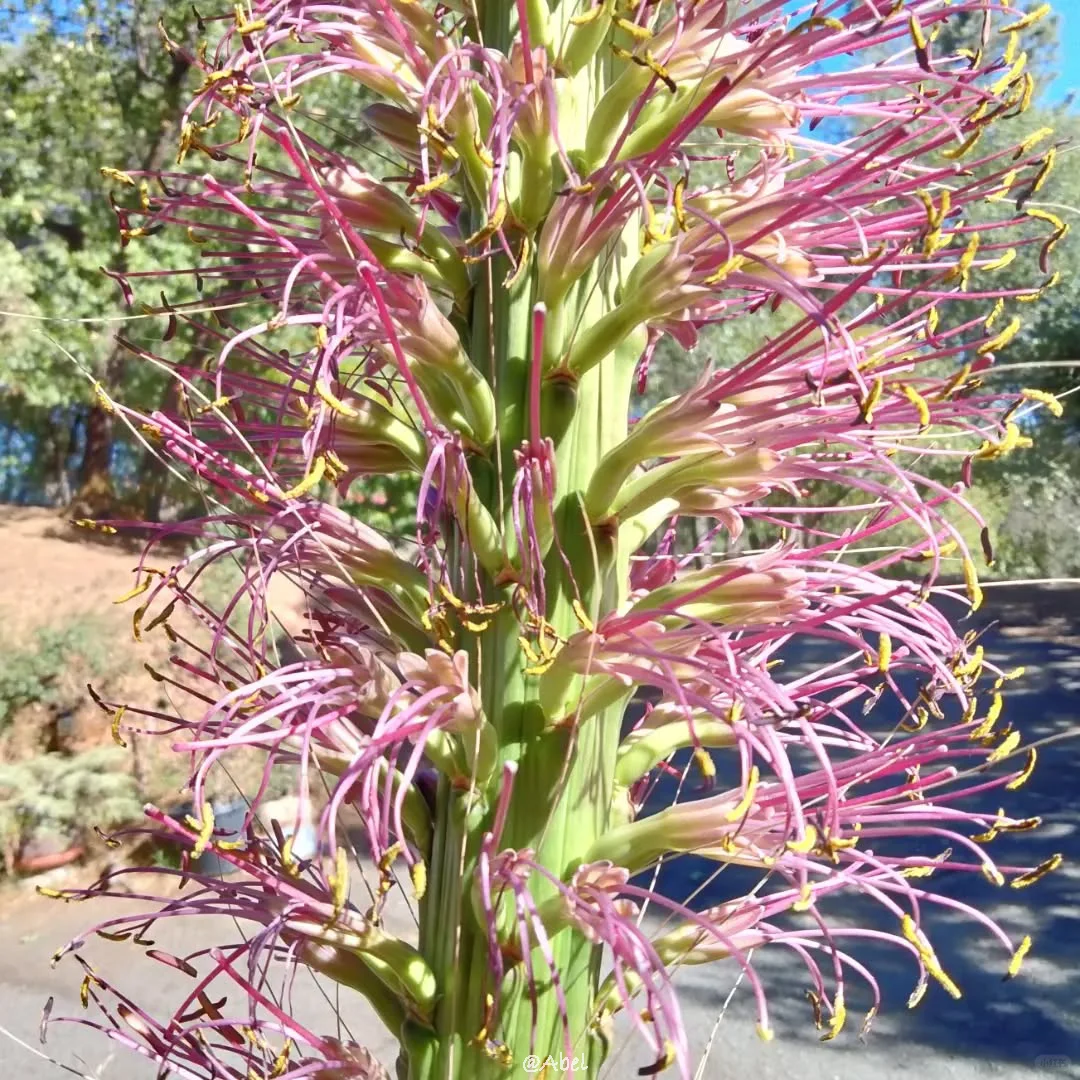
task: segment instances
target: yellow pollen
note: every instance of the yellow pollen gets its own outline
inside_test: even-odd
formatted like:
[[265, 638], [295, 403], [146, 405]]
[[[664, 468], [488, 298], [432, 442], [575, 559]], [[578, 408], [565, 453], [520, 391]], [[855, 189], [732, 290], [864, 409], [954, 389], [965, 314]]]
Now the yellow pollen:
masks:
[[1015, 248], [1009, 248], [1002, 256], [990, 262], [983, 264], [981, 268], [988, 271], [1003, 269], [1012, 263], [1017, 258], [1017, 253]]
[[917, 412], [919, 418], [920, 430], [924, 430], [929, 427], [931, 419], [930, 409], [926, 399], [919, 392], [909, 385], [904, 385], [902, 389], [905, 396], [909, 402], [913, 405]]
[[716, 774], [716, 769], [715, 764], [710, 754], [703, 748], [699, 748], [694, 751], [693, 756], [696, 764], [704, 779], [710, 783], [715, 780]]
[[886, 633], [879, 634], [878, 653], [878, 669], [882, 674], [887, 673], [892, 655], [892, 642], [890, 636]]
[[971, 558], [966, 555], [963, 559], [963, 571], [967, 593], [972, 611], [978, 610], [983, 601], [983, 592], [979, 583], [975, 566]]
[[414, 863], [410, 869], [410, 874], [412, 881], [414, 897], [419, 901], [423, 899], [427, 889], [427, 870], [426, 865], [421, 859]]
[[1029, 12], [1018, 20], [999, 29], [998, 33], [1005, 34], [1015, 33], [1028, 28], [1040, 21], [1051, 12], [1052, 6], [1048, 1]]
[[359, 415], [358, 411], [347, 405], [333, 394], [324, 381], [320, 380], [315, 383], [316, 393], [333, 411], [350, 418], [354, 418]]
[[1029, 400], [1038, 402], [1046, 406], [1053, 416], [1060, 417], [1063, 415], [1064, 409], [1061, 403], [1056, 396], [1048, 392], [1036, 389], [1025, 388], [1020, 391], [1022, 397]]
[[1021, 734], [1017, 731], [1013, 731], [1004, 740], [988, 757], [987, 764], [995, 764], [1000, 761], [1009, 756], [1013, 751], [1017, 749], [1021, 740]]
[[290, 500], [298, 498], [315, 488], [321, 481], [326, 471], [326, 459], [320, 455], [313, 463], [311, 471], [295, 486], [283, 492], [281, 498], [285, 500]]
[[838, 1035], [845, 1025], [847, 1014], [842, 992], [838, 991], [834, 999], [832, 1016], [829, 1022], [829, 1030], [821, 1037], [821, 1041], [830, 1041]]
[[876, 377], [873, 382], [864, 399], [860, 404], [860, 417], [866, 423], [873, 423], [873, 412], [882, 395], [885, 383], [881, 377]]
[[1032, 870], [1013, 879], [1010, 883], [1011, 887], [1018, 889], [1027, 887], [1035, 883], [1047, 874], [1057, 869], [1063, 863], [1063, 857], [1060, 853], [1056, 853]]
[[215, 826], [215, 819], [212, 806], [207, 802], [202, 808], [201, 821], [188, 815], [186, 821], [190, 828], [198, 832], [197, 840], [192, 851], [192, 858], [197, 859], [203, 855], [209, 845]]
[[449, 174], [445, 172], [441, 172], [430, 180], [420, 185], [415, 189], [415, 193], [421, 197], [429, 194], [439, 189], [449, 182], [451, 178]]
[[1025, 935], [1010, 960], [1007, 971], [1007, 978], [1014, 978], [1019, 972], [1023, 961], [1030, 950], [1032, 945], [1032, 940], [1030, 935]]
[[1022, 325], [1020, 318], [1014, 316], [1009, 325], [996, 336], [978, 346], [976, 352], [980, 356], [990, 352], [999, 350], [1007, 345], [1017, 334], [1020, 330]]
[[790, 851], [797, 854], [806, 854], [813, 850], [817, 843], [817, 831], [814, 826], [808, 824], [805, 828], [805, 834], [802, 839], [786, 841], [786, 848]]
[[595, 625], [587, 613], [579, 600], [575, 598], [571, 605], [573, 612], [581, 625], [588, 633], [595, 633]]
[[1018, 176], [1018, 170], [1013, 169], [1008, 171], [1001, 181], [1002, 187], [986, 197], [986, 202], [991, 202], [1002, 201], [1008, 197], [1010, 191]]
[[759, 770], [756, 765], [751, 767], [748, 778], [745, 792], [737, 805], [725, 815], [725, 819], [730, 822], [734, 822], [743, 818], [752, 806], [759, 780]]
[[1027, 755], [1027, 761], [1022, 771], [1005, 785], [1006, 790], [1015, 790], [1021, 787], [1031, 776], [1036, 766], [1037, 758], [1037, 749], [1033, 746], [1028, 748]]
[[123, 717], [126, 711], [126, 706], [122, 705], [118, 707], [113, 716], [111, 726], [111, 731], [112, 737], [115, 743], [122, 747], [126, 747], [127, 745], [120, 732], [120, 725]]

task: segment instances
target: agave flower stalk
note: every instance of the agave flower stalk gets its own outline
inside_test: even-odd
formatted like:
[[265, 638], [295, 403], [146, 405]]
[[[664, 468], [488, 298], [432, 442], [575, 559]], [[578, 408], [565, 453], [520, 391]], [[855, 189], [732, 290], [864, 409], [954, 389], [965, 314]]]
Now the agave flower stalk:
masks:
[[[1024, 887], [1053, 867], [997, 866], [982, 845], [999, 832], [1035, 826], [961, 801], [1024, 782], [1035, 760], [999, 722], [1005, 674], [927, 601], [947, 557], [962, 569], [971, 608], [982, 602], [975, 562], [952, 511], [983, 521], [964, 495], [974, 461], [1016, 450], [1027, 439], [983, 374], [1020, 327], [1011, 310], [1053, 284], [1052, 250], [1067, 228], [1036, 201], [1055, 154], [1047, 132], [979, 157], [980, 133], [1032, 100], [1019, 37], [1034, 19], [997, 0], [816, 1], [795, 12], [787, 0], [427, 2], [256, 2], [210, 21], [219, 39], [189, 58], [205, 78], [185, 118], [176, 169], [156, 175], [109, 173], [142, 198], [116, 204], [125, 242], [160, 229], [186, 230], [200, 257], [188, 276], [149, 270], [119, 279], [126, 296], [171, 278], [167, 337], [190, 322], [214, 348], [212, 363], [187, 366], [130, 343], [147, 362], [172, 364], [183, 408], [176, 415], [118, 412], [220, 500], [212, 519], [179, 527], [206, 548], [163, 572], [139, 565], [136, 633], [164, 627], [178, 652], [166, 679], [191, 702], [179, 715], [115, 702], [114, 729], [159, 732], [191, 759], [196, 814], [180, 822], [151, 807], [148, 829], [169, 833], [193, 859], [212, 849], [243, 874], [225, 883], [184, 864], [193, 892], [101, 930], [113, 935], [160, 918], [229, 913], [252, 930], [238, 946], [163, 962], [193, 978], [192, 994], [159, 1022], [89, 971], [83, 995], [102, 1006], [98, 1024], [181, 1076], [388, 1076], [358, 1047], [301, 1027], [271, 980], [302, 963], [365, 997], [401, 1042], [397, 1076], [411, 1080], [502, 1077], [529, 1056], [575, 1059], [594, 1076], [622, 1012], [643, 1039], [642, 1074], [693, 1069], [672, 977], [683, 962], [747, 972], [769, 1037], [767, 1002], [751, 954], [782, 943], [808, 965], [824, 1039], [844, 1028], [846, 975], [877, 984], [846, 943], [886, 937], [913, 957], [918, 999], [932, 978], [956, 994], [920, 923], [928, 903], [962, 909], [1000, 939], [1010, 975], [1031, 944], [923, 882], [939, 867]], [[319, 795], [321, 855], [300, 861], [284, 835], [221, 839], [206, 794], [208, 778], [240, 748], [295, 767], [302, 796]], [[789, 312], [788, 325], [747, 357], [717, 356], [687, 391], [632, 419], [659, 341], [692, 350], [703, 330], [769, 306]], [[699, 911], [640, 884], [634, 874], [689, 852], [762, 870], [766, 888]], [[319, 497], [380, 473], [413, 474], [420, 490], [415, 531], [386, 538]], [[304, 111], [321, 86], [350, 92], [387, 164], [377, 177]], [[312, 600], [298, 660], [285, 665], [272, 648], [266, 594], [274, 575], [299, 583]], [[844, 889], [875, 897], [895, 919], [895, 932], [830, 928], [825, 902]], [[684, 750], [708, 787], [724, 761], [727, 790], [698, 799], [685, 773], [673, 806], [645, 815], [656, 780]], [[223, 615], [201, 604], [194, 584], [205, 566], [229, 556], [247, 568], [242, 589]], [[396, 939], [380, 922], [398, 867], [406, 867], [419, 923], [415, 941]], [[366, 901], [337, 821], [346, 806], [359, 810], [375, 863]], [[953, 18], [983, 15], [981, 46], [960, 56], [937, 55], [934, 42]], [[993, 276], [1024, 245], [1039, 245], [1044, 279], [1010, 291]], [[825, 481], [849, 492], [794, 539], [786, 527]], [[830, 642], [834, 659], [788, 676], [784, 650], [810, 637]], [[707, 542], [690, 551], [676, 543], [679, 518], [705, 518]], [[747, 520], [772, 537], [764, 551], [736, 552]], [[177, 603], [211, 629], [210, 643], [170, 620]], [[956, 466], [953, 485], [919, 472], [932, 455]], [[228, 1009], [208, 995], [214, 977], [236, 984]], [[228, 621], [241, 596], [252, 604], [246, 631]], [[646, 903], [669, 913], [660, 933], [642, 919]], [[899, 700], [901, 725], [880, 718], [885, 697]], [[627, 705], [644, 691], [645, 715], [628, 726]], [[912, 846], [940, 840], [937, 858]], [[1058, 406], [1032, 390], [1027, 405]]]

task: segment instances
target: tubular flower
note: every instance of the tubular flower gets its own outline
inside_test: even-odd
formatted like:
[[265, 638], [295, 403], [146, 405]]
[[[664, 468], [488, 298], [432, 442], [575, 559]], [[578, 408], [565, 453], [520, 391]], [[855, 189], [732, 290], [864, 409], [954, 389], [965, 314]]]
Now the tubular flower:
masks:
[[[193, 1077], [385, 1077], [494, 1080], [532, 1054], [603, 1064], [618, 1011], [642, 1038], [641, 1075], [694, 1073], [672, 971], [685, 962], [746, 974], [764, 1038], [772, 1034], [757, 952], [783, 944], [808, 967], [814, 1018], [829, 1040], [845, 1027], [845, 980], [854, 973], [880, 1001], [874, 976], [849, 948], [886, 939], [912, 960], [916, 1003], [933, 980], [955, 995], [921, 916], [934, 903], [974, 918], [1002, 943], [1009, 976], [1029, 949], [978, 910], [932, 890], [936, 870], [969, 871], [1023, 889], [1058, 865], [998, 866], [984, 844], [1039, 823], [984, 809], [985, 796], [1023, 784], [1036, 762], [1001, 716], [1007, 678], [932, 602], [944, 592], [982, 603], [976, 560], [956, 520], [970, 516], [992, 561], [991, 536], [965, 493], [980, 462], [1022, 450], [1029, 437], [1012, 417], [1024, 402], [1060, 407], [1038, 389], [1006, 402], [985, 380], [1021, 324], [1011, 310], [1053, 285], [1052, 254], [1067, 225], [1031, 201], [1055, 160], [1048, 132], [980, 156], [983, 129], [1026, 108], [1033, 91], [1013, 38], [1032, 22], [1001, 0], [620, 3], [567, 0], [437, 4], [412, 0], [256, 1], [217, 21], [219, 39], [184, 57], [204, 78], [185, 115], [175, 168], [129, 177], [142, 198], [114, 202], [124, 244], [165, 228], [191, 241], [192, 267], [115, 274], [127, 302], [152, 289], [167, 342], [184, 330], [201, 348], [183, 360], [125, 341], [140, 360], [172, 370], [178, 406], [147, 414], [108, 405], [213, 499], [210, 517], [158, 530], [184, 538], [191, 553], [159, 569], [150, 543], [131, 589], [134, 634], [167, 633], [173, 657], [159, 677], [181, 709], [99, 700], [115, 731], [164, 735], [191, 763], [192, 816], [181, 821], [148, 807], [146, 829], [185, 850], [178, 878], [194, 888], [97, 930], [136, 941], [155, 919], [227, 914], [249, 929], [240, 943], [185, 957], [146, 953], [193, 980], [170, 1017], [151, 1018], [99, 971], [84, 970], [85, 1019], [161, 1066]], [[366, 998], [401, 1044], [396, 1064], [301, 1025], [271, 980], [302, 965]], [[717, 356], [684, 392], [647, 408], [637, 402], [662, 341], [689, 351], [701, 332], [767, 307], [787, 315], [784, 327], [746, 356]], [[761, 872], [760, 886], [703, 909], [642, 884], [636, 874], [688, 853]], [[393, 473], [417, 484], [416, 523], [389, 538], [330, 502], [370, 476]], [[280, 766], [318, 809], [315, 853], [255, 829], [261, 795]], [[219, 830], [208, 793], [238, 752], [262, 754], [266, 772], [240, 835]], [[894, 933], [829, 924], [825, 902], [846, 891], [875, 899], [893, 920]], [[307, 594], [306, 623], [281, 647], [267, 594], [278, 577]], [[420, 930], [412, 942], [388, 934], [380, 916], [404, 864]], [[365, 123], [377, 166], [320, 119], [326, 90]], [[223, 559], [240, 565], [243, 580], [223, 608], [201, 599], [201, 576]], [[940, 54], [951, 21], [978, 14], [987, 24], [977, 53]], [[1034, 245], [1045, 280], [1003, 290], [994, 272]], [[345, 846], [345, 811], [362, 822], [371, 857], [352, 861]], [[209, 852], [237, 871], [227, 882], [198, 869]], [[658, 932], [642, 916], [651, 906], [669, 916]], [[751, 527], [758, 549], [730, 554]], [[809, 667], [784, 663], [814, 644]], [[685, 544], [684, 516], [705, 539]], [[964, 586], [938, 585], [947, 564]], [[702, 792], [676, 765], [688, 758]]]

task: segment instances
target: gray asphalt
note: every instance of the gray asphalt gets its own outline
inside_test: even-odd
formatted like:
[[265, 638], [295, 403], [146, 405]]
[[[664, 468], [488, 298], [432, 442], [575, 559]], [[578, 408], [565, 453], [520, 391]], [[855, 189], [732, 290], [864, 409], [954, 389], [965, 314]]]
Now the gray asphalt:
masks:
[[[688, 969], [679, 974], [687, 1025], [697, 1058], [710, 1046], [697, 1080], [895, 1080], [912, 1076], [925, 1080], [1022, 1080], [1029, 1077], [1080, 1077], [1080, 739], [1069, 737], [1043, 747], [1033, 780], [1008, 798], [1011, 814], [1042, 816], [1045, 825], [1036, 833], [1002, 838], [991, 850], [1001, 861], [1034, 862], [1060, 850], [1067, 864], [1026, 891], [998, 890], [977, 875], [954, 875], [938, 885], [996, 917], [1015, 936], [1030, 932], [1036, 943], [1018, 979], [1001, 981], [1007, 957], [971, 922], [939, 912], [929, 923], [931, 937], [946, 969], [965, 992], [956, 1002], [935, 985], [915, 1011], [904, 1008], [915, 974], [898, 950], [854, 950], [878, 975], [885, 993], [884, 1011], [865, 1040], [859, 1040], [857, 1018], [834, 1043], [819, 1043], [803, 993], [808, 984], [796, 958], [780, 948], [754, 957], [766, 981], [777, 1038], [765, 1045], [755, 1036], [753, 1005], [733, 966]], [[41, 1008], [47, 996], [55, 997], [54, 1014], [79, 1015], [78, 990], [81, 972], [69, 957], [52, 970], [48, 959], [55, 948], [124, 904], [120, 901], [96, 901], [91, 905], [32, 900], [0, 916], [0, 1026], [28, 1047], [0, 1034], [1, 1080], [56, 1080], [64, 1074], [49, 1056], [99, 1080], [153, 1080], [155, 1067], [89, 1029], [53, 1026], [46, 1047], [37, 1042]], [[1068, 734], [1080, 721], [1080, 606], [1074, 593], [1043, 603], [1041, 594], [999, 592], [982, 621], [1001, 620], [984, 638], [991, 656], [1008, 664], [1025, 664], [1029, 672], [1010, 694], [1006, 716], [1024, 731], [1026, 741]], [[158, 1015], [171, 1013], [179, 983], [165, 968], [142, 958], [139, 946], [93, 939], [82, 952], [116, 977], [128, 992]], [[223, 920], [190, 921], [154, 930], [156, 947], [182, 954], [237, 938], [235, 929]], [[350, 1033], [392, 1067], [395, 1047], [359, 1001], [343, 999], [338, 1015]], [[335, 1013], [320, 987], [305, 972], [293, 992], [297, 1015], [325, 1033], [335, 1032]], [[600, 1074], [617, 1080], [634, 1076], [642, 1061], [633, 1042], [619, 1037], [615, 1054]], [[701, 867], [684, 859], [667, 884], [684, 894], [699, 881]], [[842, 900], [828, 909], [840, 923], [874, 918], [856, 900]], [[853, 989], [847, 1003], [853, 1018], [865, 1003]], [[733, 891], [722, 875], [714, 889], [716, 901]], [[525, 1075], [517, 1066], [507, 1076]]]

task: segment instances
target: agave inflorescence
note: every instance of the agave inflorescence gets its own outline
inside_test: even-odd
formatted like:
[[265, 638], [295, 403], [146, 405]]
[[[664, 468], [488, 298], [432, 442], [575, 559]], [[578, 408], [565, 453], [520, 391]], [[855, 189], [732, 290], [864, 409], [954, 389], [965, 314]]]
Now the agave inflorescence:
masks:
[[[1031, 202], [1053, 162], [1045, 135], [980, 156], [978, 136], [996, 119], [1023, 111], [1032, 98], [1017, 37], [1042, 11], [1027, 15], [995, 0], [296, 0], [238, 6], [214, 46], [191, 57], [206, 77], [185, 119], [179, 163], [193, 171], [116, 175], [143, 200], [119, 210], [126, 237], [186, 228], [201, 249], [192, 303], [165, 306], [175, 321], [198, 323], [216, 358], [204, 367], [177, 365], [181, 412], [140, 416], [116, 407], [222, 501], [220, 513], [184, 529], [211, 539], [167, 573], [142, 566], [139, 620], [163, 626], [188, 652], [168, 679], [192, 690], [181, 719], [129, 704], [117, 727], [167, 731], [192, 758], [193, 819], [147, 812], [194, 857], [212, 849], [244, 873], [226, 883], [186, 867], [195, 887], [164, 910], [170, 916], [229, 913], [255, 929], [243, 945], [208, 957], [157, 958], [192, 975], [193, 990], [169, 1020], [157, 1021], [89, 972], [85, 994], [102, 1006], [102, 1025], [183, 1076], [384, 1076], [358, 1046], [306, 1030], [267, 987], [284, 965], [305, 964], [362, 994], [401, 1041], [400, 1077], [500, 1077], [530, 1054], [584, 1060], [583, 1076], [600, 1067], [616, 1014], [625, 1013], [644, 1040], [643, 1071], [691, 1074], [688, 1040], [671, 982], [680, 964], [724, 963], [752, 982], [768, 1037], [765, 999], [750, 954], [785, 943], [806, 963], [825, 1039], [845, 1025], [844, 978], [873, 976], [841, 947], [861, 934], [891, 938], [917, 971], [915, 1000], [933, 979], [958, 994], [920, 926], [920, 909], [938, 899], [981, 920], [1002, 944], [1013, 975], [1030, 940], [1017, 943], [978, 911], [928, 891], [936, 869], [972, 870], [1016, 887], [1049, 867], [997, 867], [979, 842], [1033, 822], [961, 809], [960, 796], [1017, 785], [1029, 775], [1033, 752], [1016, 764], [1017, 736], [996, 729], [1003, 674], [927, 601], [943, 559], [952, 550], [973, 608], [982, 598], [954, 509], [979, 517], [963, 496], [969, 468], [1026, 440], [1000, 396], [981, 388], [979, 373], [1018, 330], [1002, 302], [1030, 300], [1053, 279], [1047, 261], [1065, 226]], [[295, 858], [288, 839], [220, 840], [206, 799], [206, 777], [238, 748], [262, 748], [268, 766], [294, 761], [304, 795], [320, 794], [323, 855]], [[792, 312], [788, 327], [745, 358], [721, 357], [688, 390], [630, 423], [652, 356], [664, 337], [692, 349], [702, 329], [773, 305]], [[639, 884], [634, 876], [681, 852], [761, 870], [765, 887], [700, 911]], [[377, 179], [303, 123], [300, 100], [322, 81], [355, 85], [365, 125], [395, 163]], [[317, 496], [327, 483], [412, 472], [420, 482], [415, 533], [388, 539]], [[264, 609], [274, 574], [299, 582], [311, 597], [305, 660], [276, 664]], [[188, 580], [216, 557], [235, 556], [248, 568], [246, 634], [198, 604]], [[657, 777], [680, 750], [709, 782], [727, 756], [730, 790], [640, 813]], [[350, 867], [337, 815], [347, 805], [360, 811], [374, 860], [374, 907], [350, 904]], [[894, 934], [828, 927], [819, 905], [839, 889], [880, 901]], [[408, 867], [420, 923], [415, 943], [380, 927], [379, 911], [399, 866]], [[796, 540], [785, 528], [810, 493], [830, 481], [855, 495]], [[1002, 290], [993, 270], [1040, 244], [1045, 280], [1024, 290]], [[834, 653], [816, 671], [786, 675], [780, 651], [807, 636], [829, 641]], [[982, 16], [977, 48], [937, 56], [934, 41], [952, 20]], [[212, 645], [199, 645], [166, 621], [178, 601], [214, 631]], [[243, 1007], [229, 1015], [204, 990], [214, 973], [237, 984]], [[748, 518], [774, 539], [758, 553], [734, 552]], [[680, 548], [676, 521], [708, 521], [707, 542]], [[919, 474], [930, 455], [956, 463], [953, 486]], [[640, 916], [648, 902], [669, 915], [657, 931]], [[900, 727], [876, 706], [890, 695], [900, 702]], [[649, 701], [631, 725], [627, 705], [645, 690]], [[942, 855], [903, 842], [941, 841]]]

